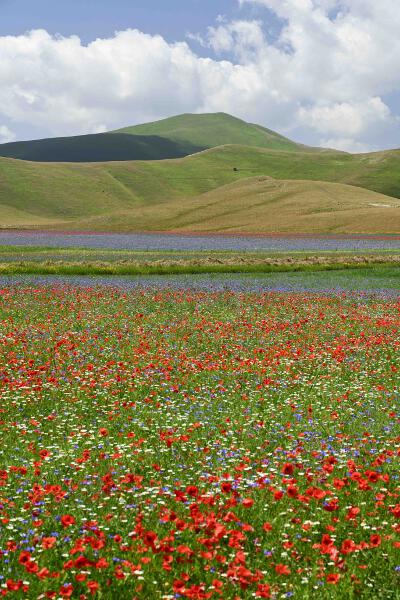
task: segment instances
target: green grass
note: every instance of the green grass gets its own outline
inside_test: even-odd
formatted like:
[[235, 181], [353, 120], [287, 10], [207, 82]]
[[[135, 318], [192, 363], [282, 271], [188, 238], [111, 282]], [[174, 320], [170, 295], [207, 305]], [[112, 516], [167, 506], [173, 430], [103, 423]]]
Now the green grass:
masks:
[[355, 266], [344, 263], [321, 266], [315, 265], [302, 266], [296, 265], [277, 266], [271, 265], [150, 265], [133, 265], [103, 264], [99, 265], [79, 263], [44, 264], [22, 263], [15, 264], [0, 264], [0, 275], [71, 275], [75, 276], [80, 275], [84, 276], [101, 275], [113, 276], [182, 275], [211, 274], [247, 274], [284, 273], [299, 272], [304, 273], [349, 270], [351, 275], [357, 269], [365, 275], [396, 277], [399, 281], [400, 290], [400, 271], [398, 267], [394, 268], [389, 264], [383, 264], [378, 267], [374, 266], [367, 267], [363, 265]]
[[288, 261], [293, 260], [299, 262], [306, 260], [314, 261], [319, 259], [327, 261], [350, 260], [357, 258], [364, 258], [368, 261], [393, 260], [400, 260], [400, 250], [388, 249], [362, 250], [362, 254], [356, 250], [321, 250], [315, 251], [305, 250], [275, 251], [265, 250], [160, 250], [138, 250], [99, 248], [34, 246], [16, 246], [0, 245], [0, 262], [24, 260], [37, 261], [51, 261], [70, 260], [81, 262], [86, 261], [95, 261], [112, 262], [116, 261], [145, 262], [170, 261], [203, 261], [246, 262], [263, 261], [271, 259], [282, 261]]

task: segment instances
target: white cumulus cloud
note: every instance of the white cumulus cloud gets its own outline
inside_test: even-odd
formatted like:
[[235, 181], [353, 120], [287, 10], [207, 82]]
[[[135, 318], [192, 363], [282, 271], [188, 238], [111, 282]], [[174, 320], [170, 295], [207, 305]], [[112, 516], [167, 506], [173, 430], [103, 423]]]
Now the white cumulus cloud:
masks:
[[378, 150], [378, 148], [373, 148], [369, 145], [361, 142], [358, 142], [351, 138], [332, 138], [321, 140], [321, 145], [326, 148], [331, 148], [342, 151], [350, 153], [364, 153], [369, 152], [374, 150]]
[[0, 143], [6, 143], [14, 141], [16, 138], [16, 136], [14, 132], [10, 130], [7, 126], [1, 125], [0, 126]]
[[373, 98], [369, 98], [363, 102], [348, 102], [325, 104], [318, 103], [310, 108], [300, 108], [298, 112], [298, 120], [304, 124], [309, 126], [322, 133], [330, 133], [352, 136], [356, 137], [366, 129], [381, 123], [383, 124], [392, 120], [392, 117], [389, 109], [378, 96]]
[[[53, 36], [43, 30], [37, 30], [18, 36], [0, 36], [0, 142], [13, 135], [8, 128], [13, 123], [21, 130], [25, 124], [48, 135], [70, 135], [96, 132], [182, 113], [224, 111], [253, 122], [258, 122], [307, 143], [366, 150], [388, 145], [400, 131], [399, 117], [388, 98], [400, 92], [400, 6], [396, 0], [255, 0], [241, 0], [242, 4], [259, 5], [259, 19], [229, 21], [221, 19], [202, 36], [194, 34], [187, 41], [168, 43], [164, 38], [134, 30], [118, 32], [110, 38], [96, 40], [85, 46], [77, 36], [67, 37]], [[267, 31], [268, 11], [263, 11], [263, 6], [282, 20], [282, 30], [271, 40]], [[209, 51], [209, 57], [199, 56], [190, 45], [193, 40], [199, 41]]]

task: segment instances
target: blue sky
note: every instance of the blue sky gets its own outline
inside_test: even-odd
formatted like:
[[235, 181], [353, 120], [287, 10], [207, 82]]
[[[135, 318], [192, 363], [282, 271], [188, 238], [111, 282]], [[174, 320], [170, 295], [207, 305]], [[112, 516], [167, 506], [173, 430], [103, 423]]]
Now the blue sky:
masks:
[[270, 127], [304, 143], [329, 146], [351, 151], [366, 151], [400, 146], [400, 37], [400, 5], [396, 0], [307, 0], [70, 0], [0, 0], [0, 142], [22, 139], [94, 132], [165, 117], [183, 112], [228, 112], [238, 117]]
[[50, 32], [65, 35], [77, 34], [83, 41], [88, 42], [98, 37], [108, 37], [118, 30], [137, 28], [150, 34], [160, 34], [171, 42], [183, 39], [187, 32], [200, 32], [213, 23], [220, 14], [230, 19], [253, 17], [267, 11], [259, 6], [240, 6], [236, 1], [228, 0], [148, 0], [144, 1], [130, 0], [69, 0], [65, 2], [61, 0], [0, 0], [0, 35], [15, 35], [23, 33], [30, 29], [43, 28]]

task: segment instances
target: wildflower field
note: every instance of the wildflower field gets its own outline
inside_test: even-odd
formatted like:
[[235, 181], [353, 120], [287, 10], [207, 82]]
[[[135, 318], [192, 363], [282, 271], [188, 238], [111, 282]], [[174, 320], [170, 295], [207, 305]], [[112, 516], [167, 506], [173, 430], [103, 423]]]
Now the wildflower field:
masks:
[[353, 598], [390, 599], [400, 597], [400, 416], [399, 411], [400, 301], [396, 295], [216, 292], [181, 290], [138, 290], [12, 287], [0, 291], [0, 595], [19, 598], [142, 599]]

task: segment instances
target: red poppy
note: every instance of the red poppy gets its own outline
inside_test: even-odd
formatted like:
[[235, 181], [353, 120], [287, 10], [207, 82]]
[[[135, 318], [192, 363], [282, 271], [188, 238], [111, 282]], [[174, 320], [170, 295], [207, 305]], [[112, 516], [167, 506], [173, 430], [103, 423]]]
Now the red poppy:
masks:
[[357, 547], [354, 541], [350, 539], [345, 539], [342, 543], [340, 550], [341, 554], [348, 554], [354, 552], [357, 548]]
[[95, 594], [98, 590], [100, 586], [99, 585], [96, 581], [88, 581], [86, 585], [91, 594]]
[[63, 597], [71, 597], [73, 592], [73, 586], [70, 584], [66, 584], [62, 586], [59, 592]]
[[336, 585], [339, 581], [340, 577], [340, 574], [333, 573], [326, 575], [326, 579], [327, 583]]
[[198, 487], [193, 485], [190, 485], [186, 487], [186, 492], [189, 496], [193, 497], [197, 497], [199, 493]]
[[293, 464], [289, 463], [285, 463], [282, 468], [282, 473], [286, 475], [292, 475], [294, 471], [294, 467]]
[[291, 571], [288, 566], [281, 563], [280, 563], [275, 566], [275, 571], [280, 575], [288, 575], [292, 572]]
[[156, 539], [157, 539], [157, 535], [156, 533], [152, 531], [147, 531], [149, 532], [146, 532], [143, 539], [147, 545], [153, 545]]
[[256, 597], [263, 598], [270, 598], [271, 596], [271, 589], [269, 585], [267, 584], [258, 584], [256, 592]]
[[31, 559], [31, 553], [27, 551], [22, 551], [19, 556], [19, 562], [20, 564], [24, 564], [28, 563]]
[[381, 536], [377, 534], [372, 534], [370, 537], [370, 547], [377, 547], [381, 545]]
[[75, 519], [72, 515], [66, 514], [61, 517], [61, 524], [62, 524], [64, 528], [66, 528], [75, 524]]
[[242, 504], [245, 508], [249, 508], [253, 506], [254, 502], [255, 501], [251, 498], [245, 498], [242, 503]]
[[229, 482], [223, 482], [221, 485], [221, 491], [224, 493], [230, 493], [232, 490], [232, 484]]
[[351, 507], [348, 511], [346, 516], [346, 520], [352, 520], [356, 519], [356, 518], [360, 512], [360, 508], [358, 507]]

